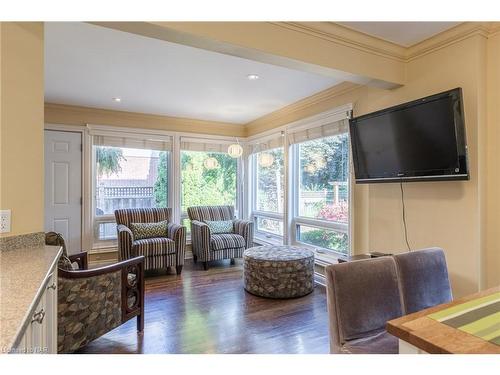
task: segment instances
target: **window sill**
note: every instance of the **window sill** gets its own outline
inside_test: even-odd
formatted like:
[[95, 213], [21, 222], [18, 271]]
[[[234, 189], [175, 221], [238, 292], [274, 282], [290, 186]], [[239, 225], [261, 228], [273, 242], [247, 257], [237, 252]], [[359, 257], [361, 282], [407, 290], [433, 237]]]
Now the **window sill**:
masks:
[[338, 259], [343, 257], [342, 256], [328, 251], [318, 249], [314, 249], [315, 257], [315, 263], [322, 266], [325, 266], [338, 263]]
[[257, 244], [266, 245], [283, 245], [283, 241], [280, 239], [270, 238], [259, 236], [254, 236], [254, 238], [253, 242]]

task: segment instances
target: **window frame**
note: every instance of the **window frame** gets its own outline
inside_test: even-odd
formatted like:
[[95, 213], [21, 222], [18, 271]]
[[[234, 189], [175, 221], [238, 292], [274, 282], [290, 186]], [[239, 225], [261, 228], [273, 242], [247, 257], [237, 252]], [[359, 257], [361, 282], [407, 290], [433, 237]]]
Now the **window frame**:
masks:
[[[250, 191], [250, 219], [254, 224], [254, 235], [257, 240], [274, 244], [283, 244], [285, 240], [286, 228], [285, 214], [286, 208], [286, 185], [285, 180], [286, 178], [285, 163], [283, 169], [283, 208], [284, 206], [283, 213], [279, 213], [270, 211], [258, 210], [257, 207], [257, 201], [258, 181], [257, 177], [258, 159], [258, 153], [252, 153], [249, 157], [249, 170], [251, 178]], [[264, 231], [258, 229], [258, 218], [277, 220], [282, 222], [283, 226], [283, 235], [280, 235]], [[283, 146], [278, 147], [269, 150], [280, 148], [283, 148], [283, 158], [285, 162], [285, 147]]]
[[[99, 147], [93, 143], [92, 135], [97, 135], [92, 133], [90, 143], [91, 162], [90, 165], [91, 174], [90, 209], [90, 218], [91, 224], [90, 229], [90, 235], [91, 251], [99, 252], [104, 250], [117, 248], [118, 244], [118, 239], [99, 239], [97, 235], [99, 224], [116, 223], [114, 214], [96, 215], [96, 195], [97, 173], [96, 147]], [[173, 147], [172, 150], [168, 150], [167, 165], [167, 177], [168, 181], [167, 200], [167, 207], [172, 207], [173, 203], [173, 188], [172, 183], [173, 159]], [[145, 137], [148, 134], [144, 134]]]
[[[182, 186], [182, 152], [200, 152], [217, 153], [214, 151], [193, 151], [180, 148], [178, 150], [179, 157], [178, 158], [178, 164], [179, 168], [178, 175], [179, 192], [178, 199], [178, 207], [180, 214], [179, 223], [182, 224], [185, 219], [189, 219], [187, 211], [182, 211], [182, 197], [183, 193]], [[241, 161], [242, 157], [238, 157], [240, 158], [236, 158], [236, 193], [234, 207], [234, 214], [236, 218], [240, 218], [241, 206], [241, 192], [242, 186], [241, 182], [242, 168]], [[186, 227], [187, 229], [186, 240], [189, 244], [191, 240], [191, 234], [190, 229]]]
[[[291, 211], [291, 243], [298, 245], [303, 246], [331, 254], [338, 257], [348, 256], [352, 254], [352, 237], [353, 203], [352, 194], [354, 185], [353, 180], [352, 154], [350, 144], [350, 136], [349, 132], [344, 132], [337, 135], [347, 134], [349, 147], [348, 154], [348, 171], [349, 175], [348, 182], [348, 200], [349, 210], [347, 223], [336, 222], [327, 220], [305, 217], [299, 215], [300, 174], [300, 153], [299, 148], [301, 144], [307, 141], [290, 145], [290, 174], [292, 182], [290, 192], [292, 210]], [[331, 249], [311, 244], [301, 241], [298, 237], [299, 232], [298, 227], [301, 225], [344, 233], [348, 234], [348, 243], [347, 254]], [[317, 140], [323, 138], [316, 138]]]

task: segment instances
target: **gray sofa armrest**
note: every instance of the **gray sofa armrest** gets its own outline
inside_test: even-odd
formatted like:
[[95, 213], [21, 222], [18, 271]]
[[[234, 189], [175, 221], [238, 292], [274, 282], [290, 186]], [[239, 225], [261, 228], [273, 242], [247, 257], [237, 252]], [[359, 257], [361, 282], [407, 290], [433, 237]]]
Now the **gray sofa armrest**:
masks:
[[253, 221], [237, 219], [233, 221], [234, 229], [234, 233], [241, 235], [245, 240], [245, 244], [246, 242], [245, 248], [248, 248], [253, 247], [253, 235], [254, 225]]
[[175, 242], [176, 254], [176, 266], [180, 266], [184, 264], [185, 253], [186, 237], [186, 227], [178, 224], [173, 223], [169, 223], [167, 230], [167, 237], [171, 239]]
[[193, 220], [191, 223], [191, 239], [193, 254], [198, 257], [202, 261], [208, 261], [210, 258], [210, 245], [211, 233], [208, 225], [200, 221]]
[[129, 259], [133, 256], [132, 252], [133, 234], [131, 230], [126, 226], [122, 224], [117, 225], [118, 248], [119, 260], [125, 260]]

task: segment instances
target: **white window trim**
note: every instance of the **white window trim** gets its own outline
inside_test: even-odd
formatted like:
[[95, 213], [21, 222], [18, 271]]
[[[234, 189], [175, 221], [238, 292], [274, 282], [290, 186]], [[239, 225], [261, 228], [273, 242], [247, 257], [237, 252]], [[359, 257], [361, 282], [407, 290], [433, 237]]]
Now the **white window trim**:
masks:
[[[260, 218], [265, 218], [283, 221], [283, 230], [285, 231], [286, 224], [285, 223], [284, 213], [280, 213], [269, 211], [257, 210], [257, 191], [258, 187], [257, 174], [257, 153], [253, 153], [248, 156], [248, 160], [250, 177], [250, 185], [248, 190], [249, 198], [249, 218], [254, 224], [254, 236], [256, 240], [269, 244], [283, 244], [285, 235], [283, 236], [264, 231], [258, 230], [257, 219]], [[286, 189], [284, 185], [282, 189]]]
[[[92, 254], [117, 248], [117, 241], [113, 240], [105, 241], [99, 241], [94, 238], [94, 230], [96, 222], [114, 222], [114, 215], [105, 215], [96, 217], [94, 196], [95, 184], [95, 156], [92, 139], [92, 135], [104, 135], [139, 138], [150, 136], [156, 139], [170, 139], [172, 143], [172, 148], [170, 152], [168, 206], [172, 208], [172, 220], [176, 223], [182, 223], [182, 219], [187, 218], [187, 213], [181, 212], [181, 149], [180, 143], [182, 138], [195, 142], [217, 142], [229, 144], [236, 142], [236, 138], [232, 136], [224, 136], [200, 134], [185, 132], [179, 132], [145, 129], [133, 127], [126, 127], [92, 124], [88, 124], [84, 127], [77, 127], [85, 133], [84, 154], [87, 166], [87, 176], [91, 175], [88, 184], [88, 193], [84, 198], [86, 210], [87, 229], [85, 233], [87, 247]], [[241, 192], [243, 186], [242, 177], [237, 177], [237, 185], [235, 214], [241, 216], [241, 210], [237, 210], [243, 199]], [[243, 158], [238, 158], [237, 173], [244, 171]], [[238, 138], [243, 147], [245, 143], [245, 139]], [[66, 126], [66, 128], [76, 129], [76, 126]]]
[[[109, 251], [109, 247], [93, 248], [94, 235], [93, 186], [95, 182], [93, 160], [92, 137], [90, 133], [118, 134], [122, 136], [126, 134], [139, 137], [146, 135], [157, 137], [167, 136], [172, 138], [171, 163], [169, 177], [170, 186], [169, 195], [169, 205], [172, 209], [173, 221], [179, 224], [184, 216], [180, 211], [181, 190], [180, 149], [180, 137], [196, 138], [201, 141], [224, 141], [230, 143], [235, 142], [236, 136], [223, 136], [194, 133], [156, 130], [133, 127], [113, 126], [94, 124], [87, 124], [83, 126], [52, 124], [45, 124], [45, 129], [81, 132], [83, 145], [82, 191], [83, 197], [82, 218], [82, 249], [97, 252], [105, 250]], [[245, 146], [267, 140], [278, 135], [284, 135], [284, 207], [283, 221], [284, 229], [283, 244], [297, 244], [293, 212], [295, 206], [292, 200], [295, 187], [293, 183], [295, 179], [294, 172], [291, 163], [293, 159], [293, 149], [288, 142], [288, 133], [321, 125], [339, 119], [346, 118], [346, 113], [352, 111], [352, 104], [347, 104], [299, 121], [287, 124], [246, 138], [242, 137], [238, 138], [241, 145]], [[238, 216], [242, 218], [251, 219], [252, 205], [251, 189], [252, 179], [251, 163], [248, 154], [238, 159], [238, 170], [240, 174], [237, 181], [237, 194]], [[352, 154], [350, 158], [349, 213], [349, 246], [351, 253], [353, 246], [353, 187]], [[314, 249], [318, 248], [307, 244], [300, 244]]]
[[[291, 222], [291, 231], [292, 237], [289, 243], [310, 248], [320, 253], [325, 253], [333, 255], [335, 257], [343, 257], [353, 254], [353, 228], [353, 212], [353, 193], [354, 184], [352, 158], [352, 154], [349, 150], [349, 181], [348, 196], [349, 214], [348, 223], [343, 223], [305, 217], [299, 215], [299, 190], [300, 183], [299, 168], [300, 162], [298, 152], [299, 143], [291, 146], [292, 154], [291, 152], [292, 178], [292, 186], [293, 186], [291, 210], [292, 217]], [[335, 231], [348, 234], [348, 249], [347, 254], [345, 254], [329, 249], [309, 244], [298, 240], [297, 229], [298, 225], [302, 225]]]
[[[299, 131], [319, 127], [332, 122], [349, 118], [352, 112], [353, 107], [352, 103], [343, 105], [307, 118], [299, 120], [247, 138], [246, 143], [251, 145], [266, 141], [280, 134], [284, 136], [283, 146], [284, 150], [284, 207], [283, 222], [284, 227], [283, 244], [298, 245], [310, 248], [318, 253], [318, 258], [336, 259], [344, 254], [297, 241], [297, 224], [320, 225], [326, 228], [349, 233], [348, 253], [352, 255], [354, 243], [354, 233], [353, 192], [354, 184], [351, 146], [349, 149], [349, 209], [349, 224], [344, 224], [299, 217], [295, 215], [298, 205], [297, 183], [298, 179], [298, 169], [294, 167], [294, 161], [297, 157], [295, 147], [289, 143], [289, 134]], [[252, 154], [246, 158], [246, 165], [247, 176], [244, 193], [246, 197], [247, 208], [244, 215], [253, 221], [253, 204], [255, 191], [252, 180], [255, 176], [251, 160]], [[257, 241], [267, 242], [265, 238], [256, 237]]]

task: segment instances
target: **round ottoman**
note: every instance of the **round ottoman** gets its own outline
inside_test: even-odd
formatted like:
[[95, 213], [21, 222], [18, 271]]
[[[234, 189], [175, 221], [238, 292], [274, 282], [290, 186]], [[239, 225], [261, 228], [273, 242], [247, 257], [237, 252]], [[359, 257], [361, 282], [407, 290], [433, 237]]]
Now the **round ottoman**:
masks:
[[255, 295], [270, 298], [291, 298], [303, 296], [312, 292], [314, 287], [314, 255], [312, 251], [307, 249], [293, 246], [262, 246], [250, 248], [245, 250], [243, 255], [244, 269], [244, 289]]

